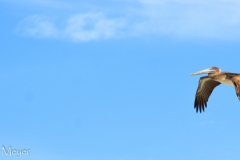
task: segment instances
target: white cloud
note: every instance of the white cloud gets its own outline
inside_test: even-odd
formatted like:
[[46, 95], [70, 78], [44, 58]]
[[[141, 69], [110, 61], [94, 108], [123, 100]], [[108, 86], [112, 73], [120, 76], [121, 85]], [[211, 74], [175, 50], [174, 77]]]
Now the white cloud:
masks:
[[11, 3], [13, 4], [22, 6], [27, 7], [27, 6], [31, 8], [34, 7], [44, 7], [54, 9], [70, 9], [74, 8], [74, 4], [69, 3], [68, 1], [62, 0], [20, 0], [22, 1], [16, 0], [0, 0], [1, 1], [5, 2], [6, 3]]
[[203, 121], [199, 123], [201, 126], [207, 126], [214, 125], [214, 121], [210, 120], [211, 121]]
[[144, 7], [142, 14], [145, 15], [146, 20], [139, 24], [143, 28], [140, 28], [144, 31], [146, 31], [146, 26], [149, 26], [147, 30], [148, 30], [162, 34], [167, 34], [180, 36], [187, 37], [199, 37], [222, 38], [237, 38], [240, 34], [240, 29], [238, 29], [240, 26], [240, 3], [236, 1], [216, 0], [204, 0], [200, 1], [180, 0], [170, 0], [166, 1], [162, 0], [153, 0], [149, 1], [145, 0], [140, 0]]
[[97, 40], [101, 38], [107, 39], [108, 38], [119, 37], [121, 34], [121, 30], [124, 26], [125, 28], [126, 23], [124, 20], [118, 19], [111, 19], [106, 17], [102, 14], [90, 13], [86, 14], [79, 14], [72, 16], [68, 19], [66, 27], [64, 33], [65, 31], [66, 36], [76, 41], [84, 41]]
[[42, 16], [34, 15], [29, 17], [28, 17], [21, 21], [18, 26], [17, 30], [23, 33], [23, 34], [32, 36], [37, 37], [43, 38], [52, 37], [56, 37], [60, 34], [59, 33], [54, 23], [47, 18]]
[[[54, 38], [69, 39], [77, 42], [81, 42], [102, 39], [106, 39], [115, 37], [122, 37], [121, 29], [125, 27], [126, 23], [123, 19], [110, 18], [106, 18], [103, 14], [99, 13], [87, 13], [85, 14], [79, 14], [73, 15], [68, 18], [62, 22], [58, 23], [55, 21], [50, 19], [45, 16], [34, 15], [26, 18], [19, 23], [17, 30], [27, 35], [33, 36], [41, 38]], [[62, 23], [64, 24], [61, 28], [60, 25], [58, 25]]]
[[[113, 13], [102, 12], [103, 10], [96, 12], [89, 11], [85, 13], [71, 15], [67, 18], [62, 20], [62, 22], [57, 22], [53, 20], [41, 18], [34, 19], [34, 15], [27, 18], [20, 23], [22, 32], [23, 32], [32, 36], [55, 38], [65, 38], [79, 42], [128, 36], [141, 36], [145, 34], [163, 35], [193, 38], [199, 37], [221, 39], [239, 39], [240, 33], [240, 2], [229, 0], [204, 0], [200, 1], [182, 0], [134, 0], [135, 3], [126, 2], [125, 0], [121, 2], [130, 6], [126, 7], [120, 6], [115, 10], [118, 16], [110, 17]], [[52, 5], [56, 1], [51, 1]], [[37, 2], [40, 0], [34, 0]]]

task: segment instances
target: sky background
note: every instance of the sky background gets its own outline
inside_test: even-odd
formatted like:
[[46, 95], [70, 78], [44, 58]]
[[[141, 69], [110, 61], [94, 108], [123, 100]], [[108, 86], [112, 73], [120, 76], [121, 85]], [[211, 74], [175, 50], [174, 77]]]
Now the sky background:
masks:
[[[191, 77], [190, 73], [214, 66], [220, 67], [224, 71], [240, 73], [240, 2], [229, 0], [204, 0], [197, 2], [186, 0], [105, 0], [101, 1], [91, 0], [86, 1], [78, 0], [0, 0], [0, 90], [1, 122], [0, 145], [17, 149], [31, 149], [29, 155], [21, 156], [22, 160], [177, 160], [238, 160], [240, 156], [240, 131], [239, 127], [240, 115], [240, 104], [233, 87], [221, 85], [215, 89], [209, 100], [207, 109], [201, 115], [194, 110], [194, 99], [200, 76]], [[1, 159], [17, 159], [16, 156], [1, 156]]]

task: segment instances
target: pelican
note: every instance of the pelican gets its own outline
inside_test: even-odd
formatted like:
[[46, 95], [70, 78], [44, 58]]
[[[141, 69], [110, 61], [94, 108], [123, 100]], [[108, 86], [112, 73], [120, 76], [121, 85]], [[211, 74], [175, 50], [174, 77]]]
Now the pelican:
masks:
[[201, 74], [208, 74], [208, 76], [206, 76], [200, 77], [200, 78], [195, 98], [194, 107], [196, 110], [196, 112], [200, 111], [200, 114], [207, 106], [208, 98], [209, 98], [214, 88], [221, 84], [223, 84], [233, 86], [235, 87], [236, 94], [239, 100], [240, 100], [240, 74], [227, 72], [221, 72], [221, 69], [217, 67], [212, 67], [207, 69], [192, 73], [191, 76], [193, 76]]

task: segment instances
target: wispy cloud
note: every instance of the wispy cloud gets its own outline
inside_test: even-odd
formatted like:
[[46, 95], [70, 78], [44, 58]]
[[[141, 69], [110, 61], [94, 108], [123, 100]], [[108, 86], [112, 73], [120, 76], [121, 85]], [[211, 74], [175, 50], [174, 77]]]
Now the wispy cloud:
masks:
[[87, 14], [79, 14], [71, 16], [67, 21], [67, 24], [65, 30], [64, 28], [64, 33], [67, 37], [76, 41], [84, 41], [97, 40], [103, 38], [103, 39], [116, 37], [120, 37], [122, 33], [122, 29], [126, 27], [126, 21], [120, 18], [116, 19], [111, 19], [106, 17], [102, 14], [90, 13]]
[[31, 16], [30, 16], [21, 21], [18, 25], [17, 30], [18, 31], [25, 35], [29, 35], [31, 36], [43, 38], [52, 37], [57, 37], [59, 36], [59, 32], [55, 25], [51, 20], [46, 17], [42, 16], [35, 15]]
[[22, 1], [14, 0], [0, 0], [0, 2], [2, 1], [6, 3], [9, 3], [14, 4], [19, 6], [34, 7], [42, 7], [54, 9], [70, 9], [74, 8], [74, 4], [67, 2], [69, 1], [61, 0], [20, 0]]
[[41, 38], [52, 38], [69, 39], [76, 42], [84, 42], [88, 41], [95, 40], [120, 37], [124, 35], [122, 29], [126, 27], [126, 23], [124, 19], [118, 18], [107, 18], [104, 14], [100, 13], [86, 13], [82, 14], [77, 14], [73, 15], [66, 19], [62, 22], [57, 22], [45, 16], [33, 15], [35, 16], [30, 16], [26, 18], [20, 22], [17, 28], [18, 32], [28, 35]]
[[199, 123], [199, 125], [205, 127], [205, 126], [209, 126], [214, 125], [214, 121], [210, 120], [211, 121], [203, 121]]
[[[146, 21], [142, 22], [141, 26], [148, 26], [145, 24], [149, 24], [148, 30], [154, 31], [161, 34], [170, 34], [179, 36], [190, 37], [200, 37], [223, 38], [236, 38], [236, 34], [239, 35], [240, 33], [240, 29], [238, 29], [240, 26], [240, 12], [238, 8], [240, 7], [240, 3], [236, 1], [214, 0], [207, 1], [205, 0], [201, 1], [179, 0], [167, 0], [169, 1], [161, 0], [152, 0], [150, 1], [144, 0], [139, 1], [144, 5], [144, 9], [141, 13], [146, 16]], [[142, 30], [145, 30], [145, 28], [142, 27]]]
[[[124, 1], [121, 2], [129, 6], [127, 7], [119, 6], [116, 11], [118, 16], [112, 16], [112, 12], [110, 13], [100, 9], [97, 11], [92, 11], [82, 12], [78, 14], [74, 13], [61, 21], [60, 23], [53, 20], [32, 16], [28, 17], [21, 22], [18, 28], [24, 33], [32, 36], [43, 37], [68, 39], [79, 42], [128, 36], [140, 36], [148, 34], [175, 36], [192, 38], [197, 37], [223, 39], [239, 39], [240, 33], [240, 2], [228, 0], [193, 1], [187, 0], [134, 0], [135, 3], [131, 3]], [[52, 5], [56, 1], [51, 1]]]

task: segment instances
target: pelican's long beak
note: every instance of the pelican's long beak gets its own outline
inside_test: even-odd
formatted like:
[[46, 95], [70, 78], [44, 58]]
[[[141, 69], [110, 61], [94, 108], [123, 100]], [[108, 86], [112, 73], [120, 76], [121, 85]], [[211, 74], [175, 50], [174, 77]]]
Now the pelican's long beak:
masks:
[[210, 68], [196, 72], [189, 74], [192, 76], [193, 76], [197, 75], [202, 74], [215, 73], [216, 71], [214, 69]]

